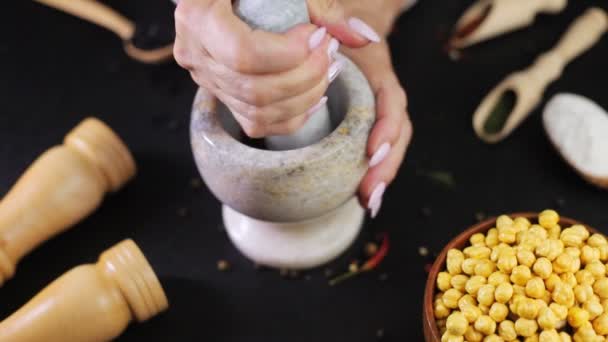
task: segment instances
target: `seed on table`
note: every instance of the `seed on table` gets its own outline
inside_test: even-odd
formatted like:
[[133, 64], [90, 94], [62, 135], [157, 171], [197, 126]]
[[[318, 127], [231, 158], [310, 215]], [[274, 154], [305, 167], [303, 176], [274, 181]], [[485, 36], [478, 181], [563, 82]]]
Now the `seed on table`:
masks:
[[[420, 246], [418, 249], [418, 251], [419, 255], [424, 257], [428, 256], [429, 252], [428, 248], [425, 246]], [[376, 248], [375, 252], [368, 256], [373, 256], [377, 250], [377, 245]]]
[[217, 268], [218, 270], [223, 272], [228, 270], [230, 269], [230, 265], [228, 261], [224, 260], [219, 260], [217, 263]]
[[378, 246], [376, 243], [372, 242], [369, 242], [365, 244], [364, 251], [366, 256], [369, 257], [373, 257], [378, 251]]

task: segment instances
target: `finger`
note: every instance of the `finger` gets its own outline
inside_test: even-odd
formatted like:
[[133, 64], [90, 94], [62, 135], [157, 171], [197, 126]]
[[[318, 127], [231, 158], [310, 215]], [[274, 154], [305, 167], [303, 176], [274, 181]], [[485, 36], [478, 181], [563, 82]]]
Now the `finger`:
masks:
[[263, 107], [301, 94], [313, 88], [329, 77], [328, 72], [330, 60], [328, 52], [330, 48], [330, 37], [326, 36], [323, 42], [309, 57], [303, 64], [291, 70], [276, 74], [253, 75], [237, 73], [210, 59], [209, 64], [211, 74], [215, 76], [217, 85], [225, 92], [241, 101], [257, 107]]
[[370, 156], [370, 166], [374, 166], [380, 161], [382, 152], [395, 145], [400, 135], [403, 123], [406, 119], [405, 113], [407, 105], [407, 99], [404, 91], [397, 81], [391, 81], [389, 85], [381, 87], [377, 92], [377, 119], [368, 142], [368, 156]]
[[[359, 198], [361, 205], [365, 208], [372, 210], [372, 214], [377, 213], [381, 205], [382, 199], [383, 188], [385, 189], [395, 178], [404, 159], [406, 151], [412, 138], [412, 125], [408, 118], [401, 127], [400, 134], [397, 143], [385, 160], [375, 167], [370, 169], [362, 181], [359, 188]], [[373, 198], [374, 192], [376, 192], [376, 198]]]
[[308, 7], [312, 22], [320, 26], [326, 27], [330, 33], [348, 47], [361, 47], [366, 45], [371, 42], [380, 42], [381, 38], [377, 32], [370, 26], [360, 19], [353, 17], [348, 17], [345, 10], [340, 1], [332, 0], [308, 0]]
[[254, 123], [260, 125], [270, 125], [288, 121], [308, 111], [319, 103], [327, 90], [329, 82], [327, 78], [323, 78], [319, 84], [304, 93], [273, 104], [265, 107], [257, 107], [241, 101], [222, 91], [223, 95], [222, 101], [233, 109], [237, 113]]
[[243, 73], [255, 74], [262, 73], [274, 73], [289, 70], [304, 62], [310, 53], [309, 40], [313, 32], [318, 28], [311, 24], [298, 25], [284, 34], [279, 34], [258, 30], [253, 30], [244, 22], [233, 13], [231, 1], [219, 0], [212, 4], [205, 14], [198, 33], [202, 40], [204, 47], [214, 59], [218, 60], [234, 70]]

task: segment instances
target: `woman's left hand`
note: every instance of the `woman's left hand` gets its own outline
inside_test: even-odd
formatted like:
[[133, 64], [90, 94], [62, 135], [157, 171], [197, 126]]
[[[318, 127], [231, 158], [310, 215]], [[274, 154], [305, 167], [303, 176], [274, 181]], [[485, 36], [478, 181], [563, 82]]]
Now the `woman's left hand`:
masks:
[[382, 43], [372, 44], [360, 49], [342, 49], [344, 53], [359, 66], [368, 79], [376, 97], [377, 118], [369, 139], [367, 151], [370, 161], [370, 167], [359, 188], [359, 197], [361, 204], [371, 212], [371, 217], [374, 218], [379, 212], [386, 187], [393, 181], [404, 159], [405, 153], [412, 137], [413, 131], [407, 108], [407, 96], [393, 69], [390, 53], [387, 43], [383, 41]]

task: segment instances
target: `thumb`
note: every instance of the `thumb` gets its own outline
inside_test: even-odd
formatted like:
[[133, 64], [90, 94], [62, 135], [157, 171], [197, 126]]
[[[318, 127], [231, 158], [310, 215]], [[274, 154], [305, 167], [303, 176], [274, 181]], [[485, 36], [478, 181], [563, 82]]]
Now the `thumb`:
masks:
[[359, 18], [353, 17], [349, 17], [345, 9], [342, 5], [340, 0], [307, 0], [311, 20], [315, 25], [326, 27], [328, 32], [343, 44], [349, 47], [354, 48], [362, 47], [371, 42], [380, 42], [381, 38], [373, 28]]

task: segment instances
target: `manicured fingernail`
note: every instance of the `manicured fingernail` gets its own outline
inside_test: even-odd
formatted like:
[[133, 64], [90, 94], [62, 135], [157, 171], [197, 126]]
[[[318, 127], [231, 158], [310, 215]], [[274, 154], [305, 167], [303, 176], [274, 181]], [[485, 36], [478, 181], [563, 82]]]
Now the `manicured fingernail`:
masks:
[[383, 197], [384, 193], [386, 189], [386, 183], [380, 182], [375, 188], [370, 197], [368, 204], [368, 208], [371, 212], [371, 217], [372, 219], [376, 217], [382, 205]]
[[374, 167], [379, 164], [386, 158], [389, 153], [391, 149], [391, 145], [388, 143], [383, 143], [373, 155], [369, 163], [369, 168]]
[[370, 26], [360, 19], [355, 17], [353, 17], [348, 20], [349, 27], [367, 39], [373, 42], [380, 42], [381, 39], [377, 32], [373, 29]]
[[328, 73], [328, 78], [330, 83], [333, 82], [342, 70], [343, 66], [343, 62], [339, 60], [334, 61], [329, 68]]
[[334, 58], [334, 54], [338, 51], [340, 44], [337, 39], [333, 38], [332, 38], [328, 46], [328, 50], [327, 52], [330, 59]]
[[308, 110], [306, 114], [311, 115], [315, 113], [324, 105], [325, 105], [329, 97], [325, 96], [321, 98], [321, 99], [318, 103]]
[[309, 41], [309, 46], [310, 50], [313, 50], [319, 46], [323, 39], [326, 33], [326, 29], [325, 27], [321, 27], [314, 31], [312, 35], [310, 36]]

